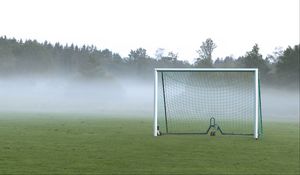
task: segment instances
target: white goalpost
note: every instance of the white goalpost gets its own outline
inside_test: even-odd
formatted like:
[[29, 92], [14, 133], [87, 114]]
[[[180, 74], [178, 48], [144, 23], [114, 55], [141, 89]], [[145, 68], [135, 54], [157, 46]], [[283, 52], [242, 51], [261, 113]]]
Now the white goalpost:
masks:
[[154, 71], [155, 82], [154, 83], [154, 136], [170, 134], [210, 134], [212, 136], [218, 133], [225, 135], [251, 135], [257, 140], [262, 133], [262, 124], [260, 87], [258, 69], [254, 68], [156, 68]]

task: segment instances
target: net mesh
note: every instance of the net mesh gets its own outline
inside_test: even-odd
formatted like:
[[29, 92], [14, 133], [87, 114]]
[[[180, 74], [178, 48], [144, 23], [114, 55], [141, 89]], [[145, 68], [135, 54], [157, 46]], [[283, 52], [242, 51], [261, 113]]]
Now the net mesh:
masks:
[[255, 74], [253, 71], [245, 72], [228, 72], [196, 71], [184, 72], [160, 71], [158, 74], [158, 124], [162, 133], [205, 133], [210, 125], [210, 120], [213, 116], [217, 125], [221, 128], [224, 133], [235, 134], [254, 134], [255, 110]]

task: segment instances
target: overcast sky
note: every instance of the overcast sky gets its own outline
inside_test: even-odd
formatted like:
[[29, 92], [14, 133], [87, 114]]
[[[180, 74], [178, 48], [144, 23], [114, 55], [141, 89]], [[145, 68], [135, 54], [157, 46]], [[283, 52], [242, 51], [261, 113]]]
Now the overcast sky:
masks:
[[218, 46], [213, 54], [214, 58], [232, 55], [236, 57], [244, 55], [256, 42], [261, 49], [261, 53], [265, 56], [272, 53], [277, 46], [285, 48], [289, 45], [299, 44], [299, 0], [0, 0], [0, 36], [14, 37], [18, 39], [36, 39], [41, 42], [47, 40], [51, 42], [72, 43], [82, 46], [84, 44], [94, 44], [100, 49], [107, 48], [126, 57], [130, 50], [140, 47], [147, 49], [149, 55], [154, 56], [156, 48], [165, 48], [166, 52], [171, 51], [178, 53], [180, 58], [191, 60], [197, 56], [196, 50], [206, 38], [211, 38]]

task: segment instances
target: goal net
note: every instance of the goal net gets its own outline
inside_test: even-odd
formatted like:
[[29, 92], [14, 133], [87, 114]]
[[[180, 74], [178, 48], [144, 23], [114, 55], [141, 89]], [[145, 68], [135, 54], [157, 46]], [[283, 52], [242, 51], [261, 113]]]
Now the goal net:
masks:
[[154, 127], [154, 135], [169, 134], [207, 134], [213, 130], [224, 135], [251, 135], [257, 139], [262, 133], [262, 124], [260, 102], [260, 94], [258, 74], [258, 69], [155, 69], [155, 104]]

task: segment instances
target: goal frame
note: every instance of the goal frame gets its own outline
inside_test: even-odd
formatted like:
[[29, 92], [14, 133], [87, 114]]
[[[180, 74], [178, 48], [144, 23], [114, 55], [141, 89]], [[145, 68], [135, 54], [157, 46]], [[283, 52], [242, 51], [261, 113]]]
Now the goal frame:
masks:
[[155, 68], [154, 71], [154, 119], [154, 123], [153, 132], [154, 136], [158, 136], [158, 73], [161, 72], [253, 72], [255, 75], [255, 85], [254, 83], [255, 89], [255, 112], [254, 127], [254, 131], [253, 135], [255, 139], [259, 139], [259, 115], [261, 115], [261, 109], [260, 88], [260, 84], [259, 80], [258, 69], [256, 68]]

